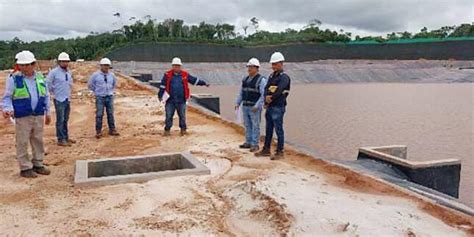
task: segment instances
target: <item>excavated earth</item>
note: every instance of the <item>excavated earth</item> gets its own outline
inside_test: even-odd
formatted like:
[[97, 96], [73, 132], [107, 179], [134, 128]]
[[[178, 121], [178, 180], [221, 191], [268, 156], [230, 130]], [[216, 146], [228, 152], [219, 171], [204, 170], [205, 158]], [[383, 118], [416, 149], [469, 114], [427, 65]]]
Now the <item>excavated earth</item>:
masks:
[[[46, 235], [65, 236], [157, 235], [230, 236], [397, 236], [474, 236], [474, 222], [473, 218], [439, 206], [427, 200], [380, 181], [301, 153], [289, 147], [286, 159], [278, 161], [255, 157], [248, 151], [237, 149], [242, 140], [242, 128], [205, 114], [194, 108], [188, 108], [189, 135], [181, 137], [175, 125], [171, 138], [161, 136], [164, 120], [163, 111], [156, 98], [156, 92], [120, 74], [115, 104], [116, 124], [122, 136], [116, 137], [106, 136], [100, 140], [94, 139], [94, 99], [86, 88], [88, 77], [97, 68], [94, 63], [71, 64], [75, 82], [70, 125], [70, 134], [78, 143], [70, 147], [59, 147], [55, 145], [55, 130], [53, 125], [46, 126], [44, 140], [47, 147], [46, 163], [52, 171], [51, 175], [29, 180], [20, 178], [15, 156], [14, 127], [9, 120], [0, 120], [0, 235], [15, 236], [42, 236]], [[132, 183], [98, 187], [77, 188], [73, 186], [74, 165], [76, 160], [174, 152], [189, 151], [211, 170], [211, 175], [162, 178], [143, 183]], [[0, 91], [4, 92], [6, 72], [0, 72]], [[48, 66], [41, 65], [44, 71]]]

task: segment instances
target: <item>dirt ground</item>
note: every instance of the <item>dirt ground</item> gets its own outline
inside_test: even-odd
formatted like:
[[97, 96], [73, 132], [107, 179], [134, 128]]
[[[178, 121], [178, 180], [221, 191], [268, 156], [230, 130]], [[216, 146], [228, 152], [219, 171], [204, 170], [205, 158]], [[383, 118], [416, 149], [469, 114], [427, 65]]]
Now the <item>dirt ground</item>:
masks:
[[[44, 139], [47, 147], [46, 163], [52, 171], [51, 176], [43, 176], [32, 180], [20, 178], [17, 163], [15, 159], [14, 127], [9, 120], [0, 120], [0, 235], [20, 236], [103, 236], [118, 235], [173, 236], [177, 235], [208, 236], [377, 236], [474, 236], [474, 220], [469, 217], [450, 211], [376, 180], [304, 155], [288, 147], [286, 160], [278, 161], [254, 157], [251, 153], [237, 149], [243, 138], [238, 128], [220, 120], [207, 116], [192, 108], [188, 109], [187, 116], [189, 135], [181, 137], [176, 125], [170, 137], [162, 137], [164, 118], [154, 92], [120, 75], [115, 103], [116, 123], [121, 136], [117, 137], [106, 136], [99, 140], [95, 139], [94, 99], [85, 88], [88, 77], [97, 67], [92, 63], [72, 64], [75, 83], [69, 134], [78, 142], [71, 147], [56, 147], [54, 125], [47, 126]], [[73, 185], [74, 165], [76, 160], [94, 159], [108, 157], [173, 152], [189, 151], [211, 170], [211, 175], [164, 178], [142, 183], [132, 183], [90, 188], [78, 188]], [[0, 72], [0, 92], [4, 90], [6, 72]]]

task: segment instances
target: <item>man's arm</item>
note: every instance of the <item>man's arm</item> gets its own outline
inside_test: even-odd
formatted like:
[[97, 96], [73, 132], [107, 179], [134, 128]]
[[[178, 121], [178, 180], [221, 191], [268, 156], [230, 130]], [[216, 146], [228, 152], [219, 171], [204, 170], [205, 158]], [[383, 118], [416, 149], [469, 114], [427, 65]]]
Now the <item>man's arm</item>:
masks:
[[239, 90], [235, 103], [236, 106], [240, 106], [242, 102], [243, 93], [242, 89], [243, 91], [242, 85], [240, 85]]
[[88, 83], [88, 89], [94, 92], [95, 90], [95, 81], [94, 83], [95, 78], [95, 74], [92, 74], [92, 75], [89, 80]]
[[50, 116], [50, 99], [49, 86], [47, 82], [46, 88], [46, 92], [45, 101], [46, 105], [45, 110], [45, 114], [48, 116]]
[[166, 85], [166, 75], [163, 75], [160, 85], [159, 91], [158, 93], [158, 97], [161, 102], [163, 95], [165, 91]]
[[7, 117], [11, 116], [6, 114], [7, 113], [12, 113], [13, 111], [13, 102], [14, 82], [13, 77], [8, 77], [6, 81], [6, 85], [4, 95], [2, 99], [2, 108], [4, 115], [7, 119]]
[[70, 80], [69, 82], [70, 86], [71, 91], [72, 90], [74, 82], [73, 83], [73, 78], [72, 73], [68, 74], [70, 75]]
[[277, 99], [282, 96], [283, 92], [288, 85], [290, 81], [289, 77], [287, 75], [283, 74], [282, 76], [281, 74], [281, 79], [278, 85], [278, 87], [275, 93], [273, 94], [272, 95], [272, 101], [276, 100]]
[[188, 75], [188, 83], [189, 83], [196, 86], [208, 86], [208, 84], [203, 80], [195, 77], [191, 75]]
[[113, 89], [116, 89], [117, 83], [118, 85], [118, 80], [116, 76], [114, 75], [116, 74], [111, 73], [113, 80], [113, 84], [112, 82]]
[[48, 89], [50, 93], [54, 94], [54, 89], [53, 85], [54, 81], [54, 70], [51, 70], [48, 74], [46, 78], [46, 82]]
[[265, 90], [267, 82], [267, 79], [264, 77], [263, 76], [260, 82], [259, 87], [260, 96], [254, 107], [255, 108], [257, 109], [262, 107], [264, 103], [265, 97]]

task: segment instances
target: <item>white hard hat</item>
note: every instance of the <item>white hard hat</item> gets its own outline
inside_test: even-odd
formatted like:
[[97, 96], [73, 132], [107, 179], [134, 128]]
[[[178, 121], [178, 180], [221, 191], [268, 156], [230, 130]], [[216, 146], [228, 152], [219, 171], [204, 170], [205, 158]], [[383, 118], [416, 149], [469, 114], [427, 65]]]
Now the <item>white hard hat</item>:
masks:
[[260, 63], [258, 59], [256, 58], [252, 58], [248, 61], [247, 66], [253, 66], [260, 67]]
[[270, 61], [270, 63], [274, 63], [281, 62], [285, 61], [285, 59], [282, 53], [278, 52], [274, 52], [271, 56]]
[[30, 64], [37, 61], [36, 60], [34, 54], [31, 52], [26, 50], [21, 52], [16, 55], [17, 62], [15, 63], [20, 64]]
[[110, 59], [106, 58], [102, 58], [99, 63], [101, 65], [109, 65], [110, 67], [111, 63]]
[[177, 57], [175, 57], [174, 59], [173, 57], [171, 64], [174, 65], [182, 65], [181, 59]]
[[61, 52], [58, 57], [58, 61], [70, 61], [70, 58], [68, 54], [64, 52]]
[[15, 60], [18, 60], [19, 55], [24, 51], [22, 51], [18, 53], [15, 55]]

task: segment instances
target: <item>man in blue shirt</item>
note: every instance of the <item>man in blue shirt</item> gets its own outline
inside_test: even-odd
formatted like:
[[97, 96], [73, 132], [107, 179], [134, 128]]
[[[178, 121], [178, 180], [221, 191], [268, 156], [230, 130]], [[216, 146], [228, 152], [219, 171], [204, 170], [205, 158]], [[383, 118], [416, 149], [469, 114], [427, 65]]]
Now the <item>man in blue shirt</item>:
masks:
[[248, 76], [244, 77], [236, 101], [235, 110], [239, 109], [242, 103], [242, 110], [245, 129], [245, 143], [239, 146], [241, 149], [248, 149], [252, 152], [258, 151], [259, 147], [260, 129], [261, 114], [264, 102], [265, 87], [267, 82], [265, 77], [264, 77], [258, 73], [260, 65], [259, 60], [255, 58], [251, 58], [247, 64]]
[[69, 146], [76, 142], [69, 138], [68, 129], [68, 123], [70, 112], [70, 100], [71, 92], [73, 84], [73, 80], [72, 75], [68, 67], [70, 60], [69, 56], [66, 52], [61, 52], [58, 57], [58, 66], [49, 72], [47, 77], [48, 83], [48, 88], [50, 92], [54, 97], [54, 104], [56, 112], [56, 128], [57, 144], [60, 146]]
[[109, 131], [109, 135], [115, 136], [119, 136], [119, 133], [116, 131], [114, 117], [113, 101], [114, 97], [114, 90], [117, 84], [117, 79], [114, 74], [110, 70], [111, 66], [111, 62], [108, 58], [104, 58], [100, 60], [100, 70], [93, 73], [88, 82], [88, 88], [95, 94], [96, 98], [96, 138], [98, 139], [102, 137], [102, 123], [104, 110], [104, 106], [107, 114], [107, 120]]
[[206, 82], [193, 76], [181, 69], [182, 63], [180, 58], [175, 57], [172, 61], [172, 69], [166, 72], [163, 77], [160, 85], [160, 89], [158, 95], [159, 100], [166, 102], [165, 108], [166, 116], [164, 136], [170, 136], [170, 130], [173, 124], [173, 117], [176, 110], [179, 117], [179, 124], [181, 131], [181, 136], [185, 136], [187, 127], [185, 114], [186, 108], [186, 102], [190, 97], [190, 91], [188, 83], [200, 86], [210, 86]]
[[[17, 55], [17, 63], [19, 66], [20, 72], [10, 75], [6, 82], [6, 87], [2, 103], [3, 118], [12, 119], [15, 124], [16, 146], [17, 159], [20, 166], [20, 176], [28, 178], [36, 178], [37, 174], [46, 175], [50, 175], [50, 170], [44, 166], [43, 161], [45, 151], [43, 140], [43, 134], [44, 124], [49, 125], [51, 121], [50, 113], [49, 94], [43, 75], [39, 72], [35, 72], [36, 60], [33, 54], [29, 51], [23, 51]], [[32, 159], [29, 158], [28, 151], [28, 143], [32, 148]]]

